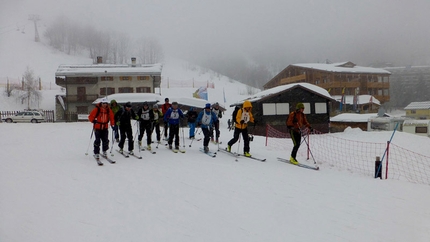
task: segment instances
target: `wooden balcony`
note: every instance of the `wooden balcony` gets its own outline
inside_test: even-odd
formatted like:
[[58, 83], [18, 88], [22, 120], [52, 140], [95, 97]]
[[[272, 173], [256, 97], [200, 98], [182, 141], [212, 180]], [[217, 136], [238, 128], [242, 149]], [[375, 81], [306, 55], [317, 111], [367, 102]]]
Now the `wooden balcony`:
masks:
[[86, 95], [88, 94], [84, 95], [67, 95], [65, 99], [65, 102], [74, 103], [80, 103], [78, 102], [86, 103], [90, 102], [91, 103], [97, 99], [99, 95], [95, 94]]
[[390, 85], [390, 83], [388, 82], [368, 82], [367, 84], [367, 88], [385, 89], [389, 89]]
[[334, 88], [353, 88], [360, 87], [360, 82], [358, 81], [354, 81], [350, 82], [334, 82], [320, 83], [316, 85], [318, 86], [325, 89]]
[[300, 81], [305, 81], [306, 79], [306, 74], [301, 74], [303, 75], [291, 76], [293, 77], [284, 78], [280, 80], [280, 85], [288, 84], [293, 83], [302, 82]]
[[66, 87], [66, 83], [67, 85], [86, 84], [97, 84], [98, 82], [98, 78], [96, 77], [67, 77], [67, 79], [60, 77], [56, 77], [56, 84], [63, 87]]

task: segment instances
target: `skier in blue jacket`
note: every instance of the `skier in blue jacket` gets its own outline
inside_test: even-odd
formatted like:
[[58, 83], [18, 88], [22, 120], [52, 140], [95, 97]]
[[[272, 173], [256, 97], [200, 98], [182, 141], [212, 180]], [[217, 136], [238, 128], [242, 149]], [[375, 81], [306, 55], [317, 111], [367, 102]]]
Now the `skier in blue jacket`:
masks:
[[164, 116], [164, 119], [165, 123], [169, 123], [169, 140], [168, 138], [169, 149], [172, 149], [173, 138], [175, 138], [175, 149], [179, 149], [179, 132], [180, 120], [185, 117], [182, 111], [182, 110], [178, 108], [178, 104], [177, 102], [173, 102], [171, 107], [169, 108]]
[[209, 150], [208, 146], [211, 135], [211, 128], [218, 120], [217, 116], [216, 115], [212, 110], [211, 112], [211, 106], [209, 102], [205, 106], [204, 110], [201, 111], [198, 116], [196, 121], [199, 126], [200, 126], [202, 131], [203, 131], [204, 137], [203, 144], [205, 153], [209, 152]]

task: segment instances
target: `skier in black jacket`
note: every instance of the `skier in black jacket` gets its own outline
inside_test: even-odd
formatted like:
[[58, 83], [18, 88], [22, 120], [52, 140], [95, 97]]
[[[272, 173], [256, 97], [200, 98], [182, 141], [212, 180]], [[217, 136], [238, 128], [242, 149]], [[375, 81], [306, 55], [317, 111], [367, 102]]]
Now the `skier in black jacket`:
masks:
[[138, 120], [139, 118], [135, 113], [132, 108], [132, 104], [128, 101], [115, 115], [115, 120], [120, 129], [120, 141], [118, 145], [120, 149], [119, 153], [123, 153], [123, 149], [126, 137], [128, 140], [128, 150], [130, 154], [133, 154], [133, 150], [134, 148], [132, 130], [131, 119], [135, 119]]
[[139, 109], [137, 115], [139, 118], [138, 120], [140, 125], [139, 128], [140, 128], [140, 132], [138, 137], [139, 145], [140, 147], [142, 144], [142, 139], [145, 132], [146, 130], [147, 140], [147, 149], [151, 151], [151, 147], [152, 139], [151, 140], [152, 132], [152, 123], [154, 119], [154, 114], [150, 108], [147, 102], [144, 102], [143, 107], [144, 108]]

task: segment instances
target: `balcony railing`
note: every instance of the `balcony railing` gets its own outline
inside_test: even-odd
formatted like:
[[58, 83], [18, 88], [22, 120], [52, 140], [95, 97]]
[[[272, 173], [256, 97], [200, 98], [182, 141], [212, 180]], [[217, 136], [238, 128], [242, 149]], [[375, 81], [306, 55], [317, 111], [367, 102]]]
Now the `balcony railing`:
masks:
[[60, 77], [56, 77], [56, 84], [65, 88], [66, 84], [96, 84], [98, 81], [97, 77], [67, 77], [67, 82], [65, 78]]
[[91, 102], [95, 101], [98, 97], [98, 95], [94, 94], [89, 95], [85, 94], [86, 95], [67, 95], [65, 98], [65, 102], [73, 103], [82, 102]]

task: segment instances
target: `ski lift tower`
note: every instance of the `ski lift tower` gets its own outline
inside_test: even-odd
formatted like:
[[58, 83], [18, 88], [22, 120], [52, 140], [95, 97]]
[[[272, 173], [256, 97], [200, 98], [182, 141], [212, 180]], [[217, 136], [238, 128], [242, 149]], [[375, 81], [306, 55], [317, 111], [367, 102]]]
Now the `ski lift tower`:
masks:
[[37, 21], [41, 20], [40, 19], [39, 15], [34, 14], [30, 14], [32, 15], [29, 15], [29, 20], [33, 21], [34, 22], [35, 30], [35, 42], [39, 42], [40, 40], [37, 28]]

